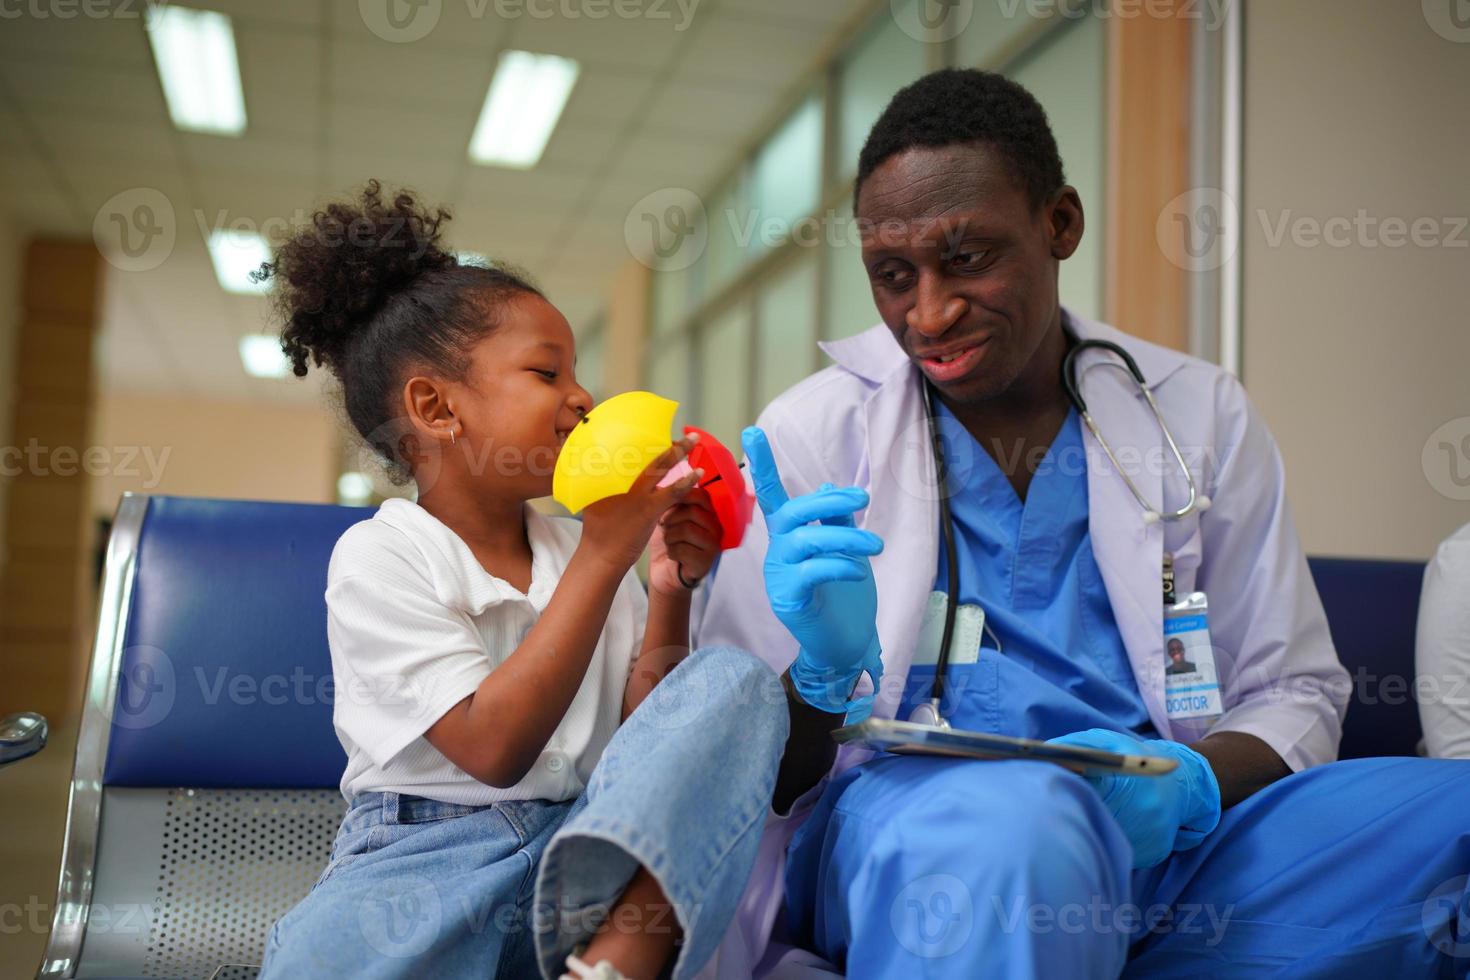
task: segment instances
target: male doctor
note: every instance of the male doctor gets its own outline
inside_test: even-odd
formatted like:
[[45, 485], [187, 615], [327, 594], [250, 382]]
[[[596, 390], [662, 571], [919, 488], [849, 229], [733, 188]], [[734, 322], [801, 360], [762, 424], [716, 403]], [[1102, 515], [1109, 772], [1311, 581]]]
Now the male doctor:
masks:
[[[1350, 690], [1296, 536], [1276, 445], [1235, 379], [1218, 368], [1070, 313], [1058, 304], [1058, 271], [1084, 235], [1084, 203], [1068, 184], [1044, 111], [1025, 89], [993, 73], [943, 70], [900, 91], [874, 126], [860, 157], [854, 205], [880, 327], [823, 347], [836, 363], [775, 399], [744, 439], [763, 518], [714, 572], [697, 640], [747, 648], [783, 672], [793, 723], [758, 866], [715, 970], [719, 976], [807, 975], [820, 960], [851, 977], [1081, 977], [1287, 974], [1298, 977], [1465, 975], [1470, 956], [1465, 873], [1470, 870], [1470, 770], [1436, 759], [1334, 762]], [[849, 716], [905, 717], [930, 697], [951, 561], [941, 543], [940, 494], [951, 507], [959, 605], [942, 712], [953, 727], [1171, 757], [1179, 765], [1165, 777], [1081, 777], [1049, 763], [883, 755], [834, 745], [829, 734]], [[1133, 356], [1206, 501], [1181, 521], [1149, 517], [1124, 478], [1161, 514], [1182, 507], [1190, 493], [1148, 404], [1113, 352], [1084, 349], [1074, 365], [1082, 396], [1119, 463], [1111, 463], [1067, 396], [1062, 373], [1067, 351], [1085, 340], [1111, 340]], [[1199, 591], [1208, 601], [1183, 620], [1197, 673], [1166, 675], [1167, 608]], [[937, 480], [925, 387], [949, 471]], [[1170, 695], [1185, 679], [1195, 696]]]

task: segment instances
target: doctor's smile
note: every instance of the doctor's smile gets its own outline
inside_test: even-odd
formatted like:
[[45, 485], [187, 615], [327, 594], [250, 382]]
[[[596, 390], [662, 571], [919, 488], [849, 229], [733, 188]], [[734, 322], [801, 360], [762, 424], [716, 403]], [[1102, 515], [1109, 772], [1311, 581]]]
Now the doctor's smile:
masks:
[[917, 358], [929, 378], [937, 384], [942, 384], [963, 378], [979, 366], [984, 357], [989, 338], [980, 340], [954, 347], [942, 353], [931, 353], [924, 351], [916, 351], [913, 356]]

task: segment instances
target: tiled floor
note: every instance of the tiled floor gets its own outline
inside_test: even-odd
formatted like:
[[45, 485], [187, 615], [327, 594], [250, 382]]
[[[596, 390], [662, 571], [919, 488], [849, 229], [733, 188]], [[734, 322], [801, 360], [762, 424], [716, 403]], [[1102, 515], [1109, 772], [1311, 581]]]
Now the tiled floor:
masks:
[[0, 980], [17, 980], [34, 977], [42, 956], [56, 895], [70, 778], [75, 747], [76, 731], [75, 722], [53, 723], [48, 746], [38, 755], [0, 771]]

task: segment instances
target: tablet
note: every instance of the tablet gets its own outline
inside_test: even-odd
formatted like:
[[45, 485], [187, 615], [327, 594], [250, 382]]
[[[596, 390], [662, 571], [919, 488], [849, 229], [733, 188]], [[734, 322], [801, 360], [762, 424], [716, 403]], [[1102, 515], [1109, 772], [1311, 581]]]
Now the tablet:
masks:
[[832, 733], [837, 743], [856, 745], [899, 754], [932, 755], [972, 759], [1027, 759], [1050, 762], [1083, 775], [1110, 773], [1144, 776], [1157, 776], [1171, 772], [1179, 766], [1175, 758], [1145, 754], [1121, 754], [1095, 749], [1050, 743], [1044, 741], [940, 727], [895, 720], [870, 718], [860, 723], [841, 727]]

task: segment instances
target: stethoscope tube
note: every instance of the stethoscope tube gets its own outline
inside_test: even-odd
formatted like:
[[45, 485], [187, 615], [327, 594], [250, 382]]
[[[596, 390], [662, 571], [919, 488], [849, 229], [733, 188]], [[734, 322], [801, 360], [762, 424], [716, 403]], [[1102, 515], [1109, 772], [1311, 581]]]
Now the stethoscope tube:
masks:
[[[1062, 367], [1063, 384], [1069, 398], [1078, 411], [1082, 420], [1098, 443], [1134, 498], [1143, 510], [1145, 523], [1178, 522], [1196, 512], [1208, 509], [1212, 501], [1198, 491], [1198, 486], [1134, 358], [1118, 344], [1106, 340], [1091, 339], [1077, 342], [1065, 355]], [[1076, 359], [1083, 352], [1090, 349], [1106, 351], [1115, 355], [1122, 361], [1151, 410], [1174, 459], [1185, 479], [1189, 496], [1184, 506], [1174, 511], [1164, 512], [1162, 499], [1158, 508], [1148, 501], [1122, 466], [1088, 410], [1081, 392], [1077, 374]]]
[[936, 485], [939, 496], [942, 535], [947, 562], [947, 602], [941, 641], [936, 663], [936, 675], [930, 695], [936, 724], [944, 723], [938, 709], [945, 693], [945, 682], [950, 648], [958, 610], [959, 574], [957, 548], [953, 519], [949, 504], [948, 466], [932, 401], [931, 385], [924, 381], [923, 391], [936, 469]]

